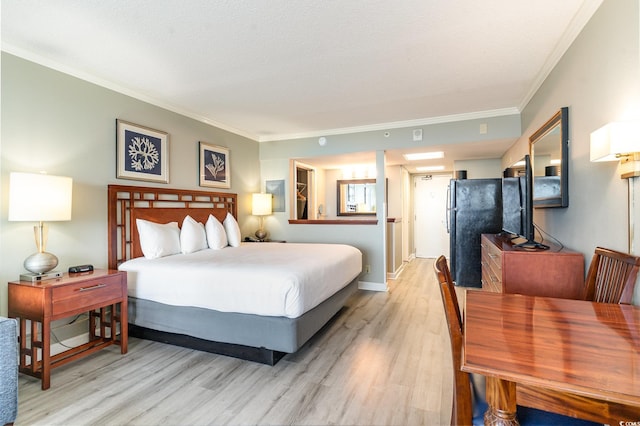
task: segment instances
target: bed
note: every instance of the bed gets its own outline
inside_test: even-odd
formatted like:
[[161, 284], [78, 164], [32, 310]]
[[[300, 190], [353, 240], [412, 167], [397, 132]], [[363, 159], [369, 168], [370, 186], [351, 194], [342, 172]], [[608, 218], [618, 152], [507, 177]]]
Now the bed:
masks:
[[286, 354], [295, 352], [340, 311], [348, 299], [357, 290], [357, 280], [362, 268], [362, 254], [354, 247], [338, 244], [247, 243], [218, 250], [211, 249], [150, 259], [143, 256], [137, 225], [137, 219], [163, 224], [174, 222], [181, 224], [187, 215], [204, 225], [212, 214], [219, 222], [223, 222], [228, 213], [237, 218], [237, 195], [232, 193], [116, 185], [108, 185], [108, 219], [109, 269], [127, 270], [129, 330], [131, 336], [173, 344], [273, 365]]

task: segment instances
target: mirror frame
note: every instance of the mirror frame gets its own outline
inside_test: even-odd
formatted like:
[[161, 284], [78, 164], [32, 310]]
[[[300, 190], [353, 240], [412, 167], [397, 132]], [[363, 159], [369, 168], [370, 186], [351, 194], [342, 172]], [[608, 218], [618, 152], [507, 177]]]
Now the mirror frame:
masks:
[[556, 127], [560, 125], [560, 146], [561, 154], [560, 177], [560, 195], [555, 197], [537, 198], [533, 197], [533, 206], [536, 208], [565, 208], [569, 205], [568, 182], [568, 144], [569, 140], [568, 135], [569, 131], [568, 114], [568, 107], [562, 107], [560, 110], [529, 138], [530, 152], [533, 174], [533, 188], [535, 193], [536, 180], [535, 171], [536, 170], [535, 163], [536, 159], [535, 154], [535, 144]]
[[337, 180], [336, 183], [337, 194], [336, 199], [337, 204], [336, 208], [337, 212], [337, 216], [376, 216], [376, 212], [341, 212], [341, 207], [342, 203], [340, 186], [346, 184], [373, 184], [375, 189], [376, 179], [347, 179], [345, 180]]

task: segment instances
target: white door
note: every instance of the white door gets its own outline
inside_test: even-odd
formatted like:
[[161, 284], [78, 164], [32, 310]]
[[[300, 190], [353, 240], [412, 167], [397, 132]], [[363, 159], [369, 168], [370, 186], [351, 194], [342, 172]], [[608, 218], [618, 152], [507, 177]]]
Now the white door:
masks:
[[414, 175], [414, 237], [416, 253], [416, 257], [427, 258], [436, 258], [441, 255], [449, 256], [449, 235], [447, 231], [446, 215], [447, 191], [452, 175]]

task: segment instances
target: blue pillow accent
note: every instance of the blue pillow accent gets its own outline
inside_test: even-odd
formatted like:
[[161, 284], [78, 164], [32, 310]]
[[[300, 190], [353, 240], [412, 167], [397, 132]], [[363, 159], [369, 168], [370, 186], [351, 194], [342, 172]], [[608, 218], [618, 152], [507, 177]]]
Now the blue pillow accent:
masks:
[[585, 420], [570, 417], [537, 409], [527, 407], [517, 406], [517, 413], [518, 419], [522, 426], [548, 426], [552, 425], [573, 426], [593, 426], [598, 425], [602, 426], [601, 424]]

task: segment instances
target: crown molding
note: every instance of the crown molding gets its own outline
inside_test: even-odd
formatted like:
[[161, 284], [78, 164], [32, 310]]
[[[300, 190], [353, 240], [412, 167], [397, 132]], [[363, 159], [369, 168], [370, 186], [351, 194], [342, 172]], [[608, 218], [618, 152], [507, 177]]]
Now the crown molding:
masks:
[[268, 142], [272, 141], [311, 138], [323, 136], [335, 135], [376, 131], [403, 128], [417, 127], [437, 124], [496, 117], [520, 114], [520, 110], [515, 107], [506, 108], [474, 112], [419, 119], [412, 120], [391, 122], [351, 127], [301, 133], [289, 134], [279, 134], [262, 137], [257, 141], [262, 142]]

